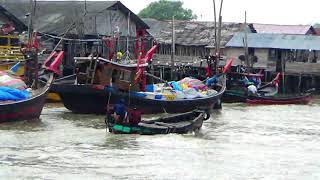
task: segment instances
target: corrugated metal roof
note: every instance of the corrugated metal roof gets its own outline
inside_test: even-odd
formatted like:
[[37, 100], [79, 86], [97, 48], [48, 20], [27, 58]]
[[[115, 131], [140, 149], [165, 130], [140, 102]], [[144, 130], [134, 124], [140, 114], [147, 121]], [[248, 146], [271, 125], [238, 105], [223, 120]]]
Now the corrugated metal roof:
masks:
[[[175, 40], [176, 44], [188, 46], [210, 46], [214, 44], [214, 23], [212, 22], [185, 21], [180, 21], [176, 20], [175, 23]], [[143, 19], [151, 28], [147, 31], [158, 41], [156, 42], [162, 43], [171, 44], [172, 28], [172, 21], [161, 21], [153, 19], [148, 18]], [[230, 40], [233, 34], [237, 32], [242, 31], [243, 24], [239, 23], [222, 23], [222, 29], [221, 36], [222, 34], [221, 45], [223, 47]]]
[[[248, 47], [257, 48], [263, 48], [284, 49], [308, 50], [320, 50], [320, 36], [302, 35], [295, 35], [273, 34], [264, 34], [251, 33], [247, 34], [248, 43]], [[233, 37], [226, 45], [226, 47], [243, 47], [243, 42], [244, 34], [242, 33], [238, 33], [233, 36]]]
[[256, 32], [259, 33], [265, 33], [284, 34], [299, 34], [303, 35], [304, 34], [308, 34], [308, 31], [313, 28], [312, 27], [311, 25], [283, 25], [269, 24], [265, 24], [253, 23], [251, 25]]
[[[65, 32], [67, 27], [74, 22], [77, 21], [79, 25], [84, 24], [88, 25], [92, 24], [92, 21], [97, 21], [96, 24], [106, 24], [106, 18], [94, 18], [97, 16], [106, 17], [106, 15], [102, 13], [105, 10], [109, 9], [109, 10], [117, 8], [123, 12], [131, 12], [131, 18], [136, 22], [137, 26], [147, 29], [150, 28], [141, 19], [127, 8], [119, 1], [86, 1], [86, 14], [84, 19], [81, 18], [85, 12], [85, 1], [37, 1], [36, 9], [36, 13], [34, 23], [35, 28], [39, 31], [44, 32], [55, 34], [60, 34]], [[19, 19], [26, 24], [28, 24], [26, 16], [30, 9], [29, 0], [1, 0], [0, 5], [6, 9]], [[92, 34], [90, 27], [84, 27], [84, 34]], [[103, 32], [99, 32], [99, 34], [103, 34]], [[101, 28], [102, 31], [106, 28]], [[81, 22], [83, 20], [86, 22]], [[77, 31], [76, 29], [73, 31]]]
[[316, 35], [320, 36], [320, 28], [314, 28], [314, 29], [316, 33]]

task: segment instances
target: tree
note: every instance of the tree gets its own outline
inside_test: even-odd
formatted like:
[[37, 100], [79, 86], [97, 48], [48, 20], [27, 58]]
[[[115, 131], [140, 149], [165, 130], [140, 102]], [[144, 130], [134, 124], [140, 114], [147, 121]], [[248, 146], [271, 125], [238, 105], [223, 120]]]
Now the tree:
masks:
[[179, 1], [159, 0], [160, 1], [150, 3], [147, 7], [140, 11], [138, 15], [143, 18], [153, 18], [159, 20], [170, 20], [174, 16], [175, 19], [180, 20], [190, 20], [197, 19], [197, 16], [193, 14], [192, 10], [190, 9], [186, 9], [182, 7], [183, 3], [184, 2]]

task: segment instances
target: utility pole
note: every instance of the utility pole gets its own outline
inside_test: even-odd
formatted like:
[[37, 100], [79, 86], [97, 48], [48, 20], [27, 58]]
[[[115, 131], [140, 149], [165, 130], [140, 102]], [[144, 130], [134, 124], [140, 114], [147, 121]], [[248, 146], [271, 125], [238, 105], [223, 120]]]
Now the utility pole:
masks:
[[175, 54], [175, 35], [174, 20], [174, 15], [172, 18], [172, 44], [171, 59], [171, 79], [173, 79], [174, 62]]

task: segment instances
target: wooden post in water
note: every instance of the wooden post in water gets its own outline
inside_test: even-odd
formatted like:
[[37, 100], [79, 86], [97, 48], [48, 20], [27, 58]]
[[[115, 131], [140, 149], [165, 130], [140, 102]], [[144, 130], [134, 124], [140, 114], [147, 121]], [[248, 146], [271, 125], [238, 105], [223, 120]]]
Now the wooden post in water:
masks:
[[283, 80], [282, 85], [282, 91], [283, 89], [282, 93], [285, 94], [286, 93], [285, 84], [285, 59], [283, 58], [281, 58], [281, 65], [282, 65], [281, 69], [282, 73], [281, 71], [282, 75], [282, 82]]
[[171, 79], [174, 80], [173, 74], [174, 66], [175, 50], [175, 34], [174, 30], [175, 32], [174, 27], [174, 15], [172, 18], [172, 39], [171, 43], [172, 43], [171, 60]]
[[300, 72], [299, 76], [298, 87], [298, 93], [302, 92], [301, 91], [301, 84], [302, 78], [302, 74]]

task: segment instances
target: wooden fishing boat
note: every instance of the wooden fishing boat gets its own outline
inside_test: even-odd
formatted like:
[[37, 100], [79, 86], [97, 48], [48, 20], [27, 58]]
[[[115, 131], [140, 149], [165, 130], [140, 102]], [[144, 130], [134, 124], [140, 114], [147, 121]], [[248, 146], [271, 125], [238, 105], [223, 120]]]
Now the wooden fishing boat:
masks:
[[[165, 112], [170, 113], [175, 113], [191, 111], [198, 108], [212, 109], [215, 104], [220, 101], [221, 96], [225, 90], [225, 76], [221, 76], [215, 88], [216, 92], [207, 97], [191, 99], [178, 99], [174, 100], [149, 98], [145, 96], [139, 84], [135, 84], [133, 79], [136, 73], [136, 65], [124, 65], [120, 64], [100, 58], [100, 62], [105, 62], [105, 70], [100, 74], [109, 75], [111, 76], [103, 78], [105, 83], [101, 82], [97, 84], [75, 84], [75, 82], [80, 80], [63, 80], [53, 84], [51, 91], [58, 93], [65, 107], [75, 113], [94, 114], [105, 114], [107, 103], [112, 104], [116, 103], [121, 98], [125, 100], [128, 106], [140, 109], [145, 113], [161, 113]], [[124, 79], [120, 77], [123, 73], [127, 73], [126, 77], [130, 79]], [[113, 72], [120, 72], [120, 73], [112, 78]], [[110, 80], [114, 82], [110, 85]]]
[[16, 101], [0, 101], [0, 123], [5, 122], [34, 119], [39, 117], [43, 108], [46, 97], [52, 83], [54, 79], [54, 74], [58, 72], [57, 68], [61, 61], [63, 56], [63, 51], [61, 51], [57, 57], [52, 61], [46, 62], [43, 68], [43, 73], [40, 77], [39, 84], [39, 88], [32, 90], [29, 98], [24, 100]]
[[146, 135], [165, 134], [174, 133], [183, 134], [198, 131], [202, 127], [203, 121], [208, 119], [210, 116], [206, 112], [198, 110], [194, 110], [196, 111], [189, 112], [173, 115], [166, 117], [161, 117], [157, 119], [153, 120], [149, 120], [142, 121], [136, 125], [126, 124], [122, 124], [116, 123], [110, 114], [107, 115], [106, 120], [106, 125], [109, 131], [109, 132], [117, 134], [137, 134]]
[[68, 79], [60, 81], [54, 84], [51, 91], [59, 94], [66, 108], [75, 113], [96, 114], [105, 114], [107, 105], [116, 103], [120, 99], [124, 99], [128, 107], [135, 107], [142, 110], [145, 113], [161, 113], [165, 112], [170, 113], [188, 112], [198, 108], [211, 109], [216, 103], [220, 102], [220, 99], [226, 88], [224, 75], [219, 76], [218, 81], [212, 89], [217, 91], [206, 97], [190, 99], [173, 99], [167, 98], [163, 99], [151, 98], [145, 95], [146, 80], [147, 76], [145, 71], [148, 66], [148, 61], [152, 56], [149, 51], [146, 56], [146, 60], [142, 61], [142, 63], [137, 63], [125, 64], [108, 60], [100, 57], [85, 57], [75, 58], [77, 61], [79, 71], [73, 80]]
[[307, 94], [294, 95], [288, 96], [252, 96], [247, 98], [246, 103], [250, 104], [254, 104], [271, 105], [275, 105], [294, 104], [308, 104], [311, 100], [311, 93], [307, 93]]
[[[249, 94], [248, 93], [248, 85], [247, 85], [237, 79], [233, 80], [234, 81], [227, 80], [227, 89], [223, 95], [222, 100], [223, 102], [228, 103], [246, 102], [248, 98]], [[276, 74], [278, 75], [271, 81], [257, 88], [257, 94], [261, 96], [267, 97], [271, 97], [277, 95], [278, 93], [278, 83], [280, 74]], [[232, 73], [232, 77], [242, 76], [246, 76], [258, 78], [261, 78], [263, 75], [259, 73], [258, 74], [240, 73]]]

